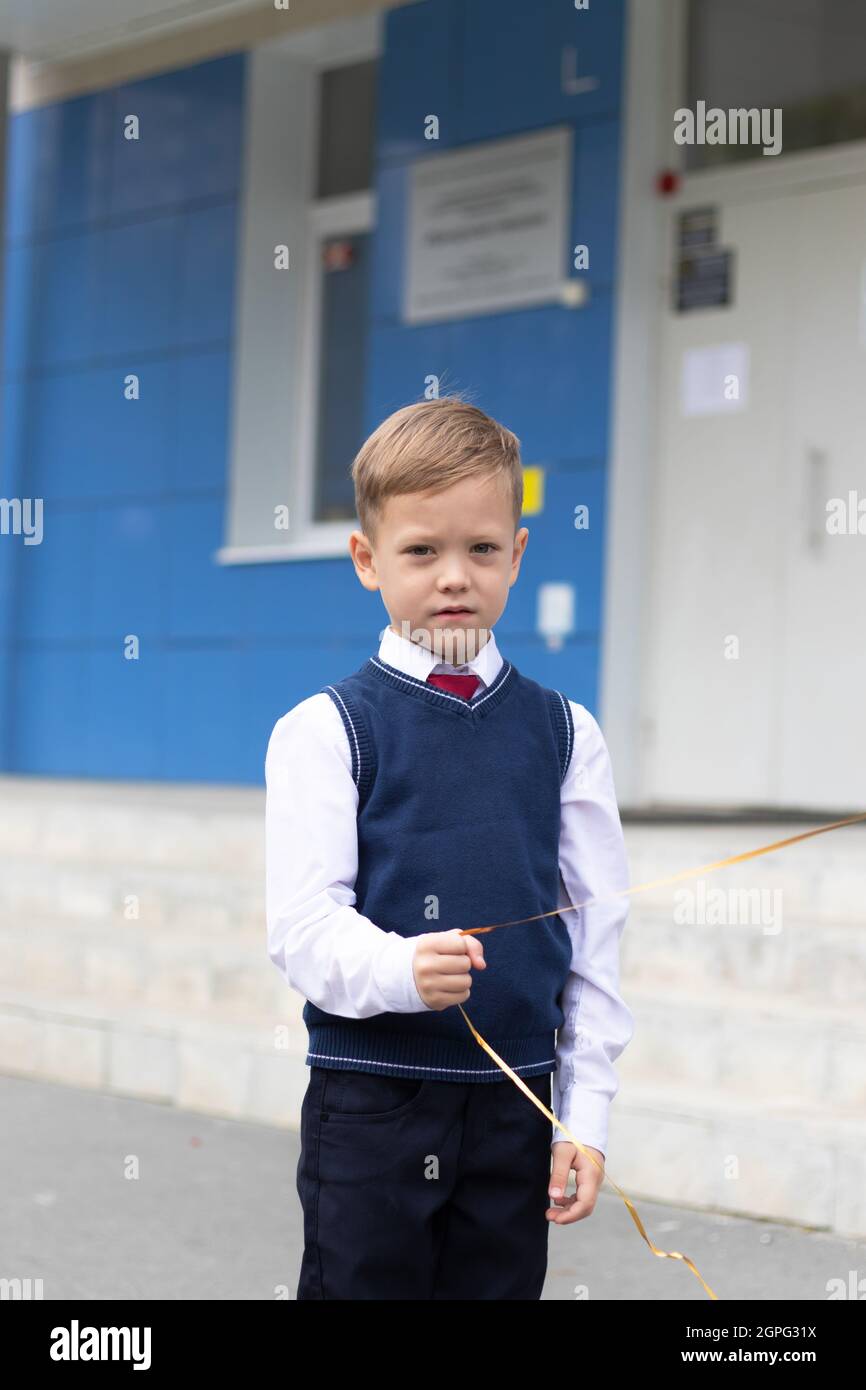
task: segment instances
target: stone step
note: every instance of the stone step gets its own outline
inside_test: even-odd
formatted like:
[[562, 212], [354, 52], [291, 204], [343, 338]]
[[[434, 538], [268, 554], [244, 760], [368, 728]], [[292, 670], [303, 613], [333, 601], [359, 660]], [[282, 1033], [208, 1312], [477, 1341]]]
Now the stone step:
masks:
[[[799, 994], [855, 1000], [866, 995], [866, 912], [836, 918], [786, 911], [778, 926], [757, 923], [676, 922], [672, 907], [648, 896], [633, 900], [622, 939], [622, 968], [636, 977], [645, 971], [689, 985], [722, 977], [744, 987], [753, 976], [766, 987]], [[82, 861], [61, 862], [25, 858], [0, 862], [0, 921], [53, 917], [107, 923], [128, 921], [131, 912], [147, 925], [239, 933], [257, 930], [264, 921], [264, 861], [253, 871], [224, 866], [218, 875], [188, 863], [183, 867], [147, 866], [136, 860], [122, 862]]]
[[194, 1111], [278, 1125], [297, 1125], [306, 1082], [307, 1035], [301, 1014], [303, 1003], [299, 998], [280, 1012], [229, 1022], [200, 1013], [156, 1009], [137, 1003], [111, 1007], [90, 997], [0, 989], [0, 1069], [4, 1074], [26, 1076], [116, 1094], [163, 1102]]
[[[862, 1005], [787, 996], [774, 988], [741, 989], [725, 980], [700, 982], [699, 988], [682, 976], [668, 980], [625, 973], [622, 990], [636, 1021], [635, 1037], [618, 1063], [624, 1075], [731, 1086], [746, 1095], [786, 1094], [815, 1103], [861, 1104], [866, 1114], [866, 1019]], [[214, 1022], [253, 1019], [294, 1009], [296, 996], [267, 958], [264, 919], [242, 935], [216, 934], [199, 925], [178, 927], [119, 921], [109, 925], [89, 920], [29, 919], [26, 925], [0, 920], [0, 987], [56, 997], [71, 995], [114, 1006], [128, 1003], [208, 1015]]]
[[191, 866], [215, 874], [258, 874], [263, 865], [265, 792], [263, 788], [55, 779], [3, 775], [0, 779], [0, 860], [32, 860], [41, 864], [96, 863], [187, 869]]
[[146, 867], [136, 861], [110, 863], [84, 861], [61, 863], [20, 860], [0, 864], [0, 922], [28, 921], [36, 917], [111, 925], [136, 920], [141, 925], [236, 935], [265, 929], [264, 871], [223, 872], [217, 876], [198, 867]]
[[[783, 1220], [856, 1238], [866, 1237], [866, 1117], [802, 1107], [769, 1097], [747, 1098], [707, 1087], [624, 1081], [611, 1109], [606, 1170], [634, 1203], [641, 1216], [640, 1198], [772, 1220]], [[711, 1254], [688, 1249], [687, 1253], [710, 1285], [715, 1286]], [[669, 1249], [664, 1235], [647, 1227], [647, 1233], [660, 1249]], [[630, 1216], [623, 1205], [622, 1220], [632, 1226]]]
[[[789, 920], [826, 920], [864, 926], [864, 887], [866, 883], [866, 821], [810, 838], [747, 861], [704, 872], [661, 887], [649, 888], [630, 896], [630, 903], [675, 922], [674, 913], [699, 912], [701, 901], [728, 904], [734, 910], [744, 894], [764, 894], [755, 900], [759, 907], [780, 904], [782, 924]], [[817, 816], [813, 826], [771, 820], [738, 824], [677, 824], [626, 822], [623, 828], [628, 857], [630, 885], [635, 888], [794, 836], [822, 824]]]
[[625, 990], [642, 985], [693, 992], [723, 986], [824, 1003], [866, 1004], [866, 912], [856, 922], [786, 916], [778, 934], [767, 933], [760, 925], [675, 924], [669, 915], [635, 905], [623, 932], [620, 952], [621, 976]]
[[[211, 874], [264, 874], [264, 788], [0, 776], [0, 864], [13, 859], [34, 861], [40, 865], [93, 862], [154, 868], [200, 869]], [[782, 889], [785, 914], [863, 922], [863, 886], [866, 861], [866, 822], [814, 837], [761, 857], [664, 888], [636, 895], [631, 901], [668, 908], [680, 892], [696, 892], [700, 880], [710, 889]], [[756, 822], [672, 823], [625, 820], [624, 831], [633, 886], [795, 835], [822, 823], [816, 816], [814, 826], [770, 819]]]
[[765, 994], [718, 988], [687, 996], [683, 991], [630, 984], [624, 994], [635, 1018], [635, 1036], [616, 1063], [622, 1081], [658, 1082], [730, 1092], [748, 1101], [774, 1097], [778, 1103], [858, 1113], [866, 1117], [866, 1017], [861, 1005], [827, 1006]]
[[108, 1007], [133, 1003], [160, 1009], [207, 1013], [215, 1020], [254, 1019], [292, 1007], [285, 999], [292, 992], [267, 957], [264, 921], [253, 931], [234, 936], [187, 929], [183, 933], [171, 927], [142, 926], [140, 922], [122, 922], [108, 927], [88, 921], [75, 922], [35, 919], [23, 926], [0, 921], [0, 988], [31, 992], [52, 999], [68, 995], [105, 1003]]

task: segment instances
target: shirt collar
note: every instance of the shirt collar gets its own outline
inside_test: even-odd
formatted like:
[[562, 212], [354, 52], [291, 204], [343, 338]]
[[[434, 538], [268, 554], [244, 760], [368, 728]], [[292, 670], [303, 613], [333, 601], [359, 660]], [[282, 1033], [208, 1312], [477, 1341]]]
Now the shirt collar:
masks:
[[493, 684], [503, 665], [503, 659], [497, 647], [492, 629], [487, 641], [472, 660], [458, 666], [437, 659], [436, 654], [425, 647], [398, 634], [388, 625], [382, 633], [378, 655], [381, 660], [403, 673], [425, 682], [432, 672], [474, 673], [485, 688]]

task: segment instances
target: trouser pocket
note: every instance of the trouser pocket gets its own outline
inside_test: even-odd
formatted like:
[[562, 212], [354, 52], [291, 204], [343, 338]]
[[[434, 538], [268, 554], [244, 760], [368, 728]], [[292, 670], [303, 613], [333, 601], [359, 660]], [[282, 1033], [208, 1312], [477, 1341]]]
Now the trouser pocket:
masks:
[[322, 1110], [329, 1118], [347, 1122], [385, 1120], [406, 1114], [422, 1101], [428, 1082], [422, 1078], [394, 1076], [349, 1069], [351, 1070], [329, 1070], [323, 1087]]

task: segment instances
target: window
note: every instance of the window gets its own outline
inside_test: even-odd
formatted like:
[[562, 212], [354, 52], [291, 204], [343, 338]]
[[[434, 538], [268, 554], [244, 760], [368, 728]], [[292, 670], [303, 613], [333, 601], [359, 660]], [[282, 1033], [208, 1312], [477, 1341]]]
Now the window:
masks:
[[[694, 112], [698, 101], [706, 102], [706, 109], [782, 109], [782, 154], [866, 138], [866, 4], [861, 0], [689, 0], [687, 59], [688, 73], [686, 105]], [[685, 145], [686, 168], [695, 169], [763, 156], [758, 143], [694, 144]]]
[[375, 60], [346, 65], [320, 74], [320, 109], [316, 199], [345, 195], [369, 188], [372, 181], [376, 88], [378, 64]]
[[[347, 555], [348, 535], [357, 526], [350, 466], [363, 440], [370, 274], [376, 203], [371, 189], [375, 154], [376, 89], [382, 41], [382, 15], [377, 12], [279, 38], [250, 51], [247, 85], [246, 140], [233, 374], [231, 458], [225, 543], [215, 557], [222, 563], [245, 563]], [[276, 268], [273, 248], [288, 246], [288, 268]]]
[[314, 510], [314, 521], [355, 519], [354, 488], [348, 468], [363, 441], [363, 409], [366, 355], [367, 297], [371, 243], [370, 233], [360, 233], [350, 236], [328, 237], [322, 244], [321, 344], [318, 383]]
[[[319, 331], [315, 418], [313, 522], [355, 520], [354, 491], [348, 467], [362, 442], [370, 261], [372, 249], [368, 187], [372, 177], [377, 63], [368, 61], [321, 73], [320, 82], [320, 112], [317, 175], [318, 198], [311, 210], [319, 286], [315, 313]], [[353, 196], [363, 190], [367, 197]]]

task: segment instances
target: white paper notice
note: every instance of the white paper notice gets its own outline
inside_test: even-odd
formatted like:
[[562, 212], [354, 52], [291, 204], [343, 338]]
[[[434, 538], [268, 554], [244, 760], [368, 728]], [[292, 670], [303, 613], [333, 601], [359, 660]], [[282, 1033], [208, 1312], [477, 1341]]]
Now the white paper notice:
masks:
[[745, 408], [748, 398], [749, 350], [748, 343], [733, 342], [688, 349], [683, 353], [681, 380], [681, 412], [685, 416], [725, 413]]

